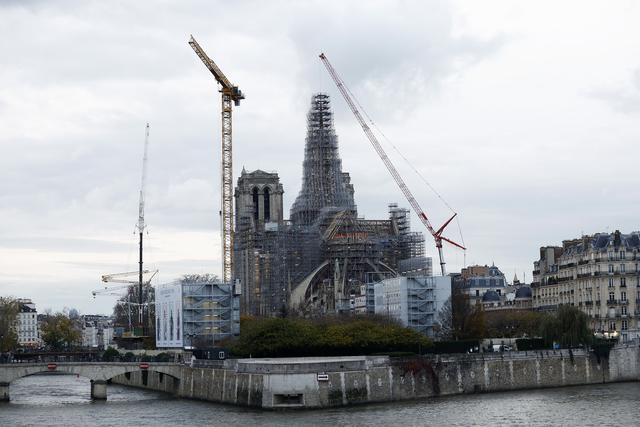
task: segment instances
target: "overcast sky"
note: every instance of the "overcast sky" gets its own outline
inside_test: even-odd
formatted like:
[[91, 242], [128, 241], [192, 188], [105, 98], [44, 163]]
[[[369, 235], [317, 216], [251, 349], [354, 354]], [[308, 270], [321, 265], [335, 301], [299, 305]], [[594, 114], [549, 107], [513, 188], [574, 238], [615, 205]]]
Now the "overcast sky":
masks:
[[[148, 227], [146, 263], [159, 270], [158, 283], [169, 281], [184, 273], [220, 273], [219, 200], [220, 99], [213, 78], [187, 44], [190, 33], [248, 97], [234, 112], [234, 176], [244, 167], [278, 172], [285, 190], [285, 216], [300, 188], [307, 111], [312, 93], [323, 90], [331, 95], [344, 170], [351, 174], [360, 214], [369, 219], [386, 218], [390, 201], [408, 206], [318, 60], [323, 51], [382, 131], [457, 211], [467, 251], [466, 263], [497, 264], [511, 280], [515, 271], [529, 281], [539, 247], [597, 232], [637, 230], [640, 207], [638, 168], [640, 129], [640, 4], [633, 1], [600, 2], [580, 1], [269, 1], [16, 1], [0, 0], [0, 294], [34, 299], [39, 309], [76, 307], [83, 313], [109, 313], [115, 297], [90, 297], [102, 274], [136, 270], [137, 253], [136, 224], [145, 122], [151, 125], [146, 216]], [[450, 211], [396, 154], [397, 167], [437, 228]], [[444, 247], [449, 271], [459, 270], [466, 260], [460, 250]], [[446, 235], [460, 241], [459, 229], [453, 223]], [[438, 265], [431, 238], [426, 249]], [[423, 229], [414, 215], [413, 230]]]

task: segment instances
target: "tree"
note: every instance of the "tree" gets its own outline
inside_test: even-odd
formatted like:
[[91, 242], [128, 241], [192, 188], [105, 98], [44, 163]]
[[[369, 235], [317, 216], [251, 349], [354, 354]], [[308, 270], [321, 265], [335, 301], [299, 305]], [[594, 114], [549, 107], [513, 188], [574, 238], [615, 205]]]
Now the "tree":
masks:
[[558, 343], [563, 347], [571, 347], [579, 345], [587, 345], [591, 343], [593, 337], [588, 325], [589, 321], [587, 315], [577, 308], [569, 305], [561, 305], [555, 313], [547, 315], [541, 323], [540, 330], [540, 335], [545, 339], [545, 344], [550, 345], [554, 342]]
[[505, 338], [534, 337], [539, 333], [540, 325], [544, 319], [544, 315], [538, 312], [526, 310], [497, 310], [493, 311], [489, 311], [485, 313], [486, 321], [487, 336], [494, 338]]
[[114, 347], [109, 346], [104, 352], [102, 355], [102, 360], [105, 361], [109, 362], [116, 361], [120, 356], [120, 354], [118, 350], [113, 348]]
[[292, 317], [284, 318], [257, 318], [242, 317], [241, 322], [241, 333], [239, 337], [227, 340], [223, 345], [228, 346], [234, 355], [247, 357], [339, 356], [405, 352], [418, 353], [433, 345], [427, 337], [412, 329], [406, 328], [396, 322], [374, 316], [337, 316], [313, 320]]
[[[119, 298], [114, 306], [113, 312], [114, 320], [114, 324], [129, 329], [129, 316], [131, 319], [131, 325], [134, 326], [138, 324], [139, 314], [139, 308], [137, 305], [139, 292], [139, 284], [132, 284], [127, 289], [127, 294]], [[149, 283], [143, 283], [142, 291], [143, 293], [143, 300], [148, 303], [144, 311], [144, 319], [147, 335], [155, 338], [155, 288]]]
[[11, 297], [0, 297], [0, 352], [8, 352], [16, 349], [18, 345], [18, 338], [15, 327], [19, 310], [19, 304], [15, 298]]
[[434, 325], [435, 336], [440, 340], [448, 340], [452, 339], [453, 335], [453, 313], [452, 308], [451, 295], [445, 302], [441, 308], [438, 313], [437, 319]]
[[57, 314], [47, 316], [42, 327], [42, 338], [44, 342], [54, 350], [58, 350], [69, 349], [81, 339], [81, 334], [75, 322], [63, 313], [55, 313]]
[[207, 283], [218, 282], [220, 281], [217, 275], [208, 273], [204, 274], [189, 274], [183, 275], [179, 282], [183, 283]]
[[451, 296], [445, 303], [438, 313], [438, 323], [436, 329], [436, 335], [441, 340], [456, 340], [479, 339], [485, 337], [485, 313], [479, 305], [472, 306], [469, 296], [460, 290], [454, 290]]

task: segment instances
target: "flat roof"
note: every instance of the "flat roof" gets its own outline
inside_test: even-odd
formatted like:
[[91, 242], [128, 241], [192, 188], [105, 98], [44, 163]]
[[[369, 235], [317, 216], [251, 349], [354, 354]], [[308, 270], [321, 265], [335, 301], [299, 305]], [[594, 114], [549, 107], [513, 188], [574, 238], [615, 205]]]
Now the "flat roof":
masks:
[[[262, 364], [298, 364], [321, 363], [344, 362], [351, 362], [367, 360], [368, 356], [344, 356], [342, 357], [303, 357], [281, 358], [258, 358], [238, 359], [237, 363]], [[377, 358], [381, 356], [373, 356]]]

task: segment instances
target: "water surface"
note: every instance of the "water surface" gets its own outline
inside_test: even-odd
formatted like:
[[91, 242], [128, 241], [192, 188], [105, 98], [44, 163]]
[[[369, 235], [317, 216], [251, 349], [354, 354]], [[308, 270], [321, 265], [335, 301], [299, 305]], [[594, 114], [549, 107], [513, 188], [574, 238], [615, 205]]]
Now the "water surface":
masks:
[[640, 383], [626, 383], [513, 392], [445, 397], [411, 402], [377, 404], [335, 409], [286, 412], [267, 412], [211, 403], [175, 398], [167, 394], [112, 385], [108, 385], [108, 401], [95, 401], [90, 400], [90, 383], [85, 378], [68, 375], [28, 376], [12, 383], [10, 389], [12, 402], [0, 404], [0, 426], [218, 426], [239, 425], [245, 427], [319, 425], [344, 426], [392, 426], [399, 427], [429, 425], [456, 426], [519, 425], [607, 426], [640, 424]]

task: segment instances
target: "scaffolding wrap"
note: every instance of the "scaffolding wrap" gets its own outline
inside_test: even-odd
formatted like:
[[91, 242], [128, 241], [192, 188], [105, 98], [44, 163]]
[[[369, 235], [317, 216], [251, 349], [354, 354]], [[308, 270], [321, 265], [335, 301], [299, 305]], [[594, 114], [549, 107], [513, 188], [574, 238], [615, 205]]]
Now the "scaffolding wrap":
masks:
[[424, 256], [424, 235], [410, 230], [409, 211], [394, 204], [390, 205], [388, 219], [368, 220], [359, 217], [354, 199], [354, 189], [347, 172], [343, 172], [328, 94], [314, 94], [308, 116], [308, 127], [304, 153], [302, 187], [290, 211], [290, 220], [283, 219], [282, 206], [283, 189], [277, 174], [258, 170], [251, 172], [243, 170], [235, 189], [236, 223], [234, 246], [234, 277], [242, 286], [241, 313], [259, 316], [283, 316], [292, 311], [309, 316], [318, 316], [352, 310], [355, 296], [364, 294], [367, 283], [397, 276], [401, 268], [413, 271], [430, 271], [431, 265]]
[[309, 225], [315, 222], [323, 208], [330, 207], [336, 207], [355, 210], [354, 193], [348, 173], [342, 173], [342, 163], [338, 151], [338, 142], [333, 125], [333, 119], [328, 95], [320, 93], [312, 97], [311, 107], [307, 119], [307, 134], [305, 146], [305, 156], [303, 166], [303, 178], [302, 187], [291, 209], [290, 216], [294, 224]]

